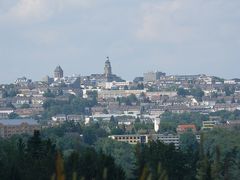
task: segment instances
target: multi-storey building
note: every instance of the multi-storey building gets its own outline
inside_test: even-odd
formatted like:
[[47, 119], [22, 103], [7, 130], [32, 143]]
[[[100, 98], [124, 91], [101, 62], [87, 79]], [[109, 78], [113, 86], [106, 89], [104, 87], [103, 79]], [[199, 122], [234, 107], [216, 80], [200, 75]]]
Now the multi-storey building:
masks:
[[31, 119], [3, 119], [5, 120], [0, 120], [0, 137], [5, 138], [11, 137], [12, 135], [23, 134], [25, 133], [30, 134], [34, 134], [32, 133], [36, 130], [40, 130], [40, 125], [35, 120]]
[[167, 74], [157, 71], [155, 72], [150, 72], [144, 73], [144, 82], [147, 82], [145, 83], [150, 82], [155, 82], [160, 79], [160, 77], [164, 76]]
[[140, 135], [136, 134], [138, 135], [134, 134], [136, 135], [113, 135], [108, 137], [110, 138], [117, 141], [121, 142], [125, 142], [131, 144], [144, 143], [148, 143], [149, 137], [148, 135]]
[[158, 140], [166, 144], [168, 144], [173, 143], [178, 149], [179, 145], [179, 135], [174, 135], [170, 134], [164, 135], [166, 134], [156, 134], [148, 135], [150, 134], [144, 135], [134, 134], [136, 135], [113, 135], [108, 137], [110, 138], [117, 141], [122, 142], [126, 142], [132, 144], [143, 143], [147, 143], [151, 140], [155, 140], [154, 141]]
[[180, 141], [180, 137], [179, 135], [167, 134], [154, 134], [152, 138], [154, 140], [158, 140], [164, 143], [165, 144], [175, 144], [173, 145], [177, 148], [179, 148]]
[[[108, 137], [119, 142], [125, 142], [131, 144], [143, 143], [147, 143], [150, 141], [160, 141], [165, 144], [172, 144], [174, 145], [176, 149], [178, 149], [181, 143], [180, 140], [180, 136], [182, 135], [176, 134], [178, 135], [170, 134], [148, 134], [142, 135], [137, 134], [133, 135], [113, 135]], [[196, 139], [199, 143], [200, 141], [200, 135], [196, 135]]]

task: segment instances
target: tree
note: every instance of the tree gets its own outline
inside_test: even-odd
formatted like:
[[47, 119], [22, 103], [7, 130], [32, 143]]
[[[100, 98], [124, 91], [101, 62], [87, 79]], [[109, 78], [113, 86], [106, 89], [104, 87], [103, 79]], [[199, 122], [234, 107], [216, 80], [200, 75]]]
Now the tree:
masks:
[[180, 147], [181, 151], [187, 154], [188, 153], [195, 153], [197, 151], [198, 147], [198, 143], [195, 135], [190, 131], [188, 132], [187, 132], [183, 134], [180, 135]]
[[199, 88], [194, 88], [190, 90], [190, 94], [195, 97], [198, 101], [202, 101], [202, 97], [204, 96], [204, 92]]
[[46, 92], [44, 92], [43, 96], [49, 98], [54, 98], [55, 96], [55, 94], [51, 92], [50, 88], [49, 90], [48, 88]]
[[30, 108], [30, 105], [25, 103], [26, 104], [24, 104], [20, 107], [23, 109]]
[[235, 90], [235, 87], [233, 86], [225, 85], [224, 89], [226, 96], [230, 96], [230, 95], [234, 94]]
[[211, 166], [209, 161], [208, 154], [205, 154], [204, 151], [204, 136], [205, 135], [201, 134], [200, 141], [199, 159], [198, 163], [197, 172], [196, 178], [199, 180], [211, 180]]
[[187, 175], [190, 169], [187, 169], [185, 157], [180, 151], [176, 150], [173, 144], [167, 145], [159, 141], [152, 141], [147, 144], [142, 144], [137, 146], [136, 148], [137, 166], [136, 173], [139, 179], [140, 178], [144, 178], [159, 179], [160, 176], [164, 179], [175, 179], [177, 180], [184, 179]]
[[103, 110], [104, 115], [105, 114], [109, 114], [107, 109], [105, 107]]
[[187, 90], [183, 88], [178, 88], [177, 91], [177, 95], [179, 96], [183, 96], [184, 97], [190, 94], [191, 93]]
[[96, 142], [97, 138], [97, 136], [95, 131], [96, 130], [90, 127], [88, 127], [84, 129], [83, 132], [83, 139], [86, 144], [92, 145]]
[[134, 174], [133, 174], [135, 167], [136, 159], [134, 153], [134, 148], [132, 145], [125, 143], [119, 142], [109, 139], [101, 139], [96, 142], [96, 146], [95, 147], [98, 152], [102, 152], [101, 151], [105, 154], [111, 155], [114, 159], [117, 165], [121, 166], [126, 174], [126, 178], [128, 179], [132, 179], [134, 178]]
[[144, 84], [142, 83], [138, 83], [137, 86], [138, 91], [139, 90], [143, 90], [144, 88]]
[[19, 115], [17, 113], [13, 112], [9, 114], [8, 117], [10, 119], [15, 119], [19, 117]]
[[105, 155], [105, 154], [101, 152], [97, 152], [92, 148], [86, 148], [85, 150], [81, 151], [81, 153], [75, 151], [67, 158], [65, 163], [66, 171], [66, 177], [70, 177], [66, 180], [70, 179], [69, 180], [73, 178], [74, 177], [78, 177], [81, 179], [97, 179], [110, 180], [114, 179], [119, 180], [125, 179], [125, 174], [121, 167], [115, 164], [114, 159], [109, 155]]
[[197, 166], [196, 167], [198, 159], [199, 161], [198, 143], [195, 134], [194, 134], [190, 131], [189, 131], [185, 133], [180, 135], [180, 145], [179, 147], [180, 149], [183, 153], [188, 163], [187, 164], [188, 168], [189, 166], [188, 179], [195, 179]]
[[110, 119], [109, 123], [114, 124], [116, 123], [114, 116], [111, 116]]
[[215, 151], [215, 158], [211, 168], [212, 169], [211, 176], [213, 180], [217, 180], [221, 179], [221, 168], [220, 155], [221, 157], [220, 153], [220, 149], [219, 146], [216, 146]]

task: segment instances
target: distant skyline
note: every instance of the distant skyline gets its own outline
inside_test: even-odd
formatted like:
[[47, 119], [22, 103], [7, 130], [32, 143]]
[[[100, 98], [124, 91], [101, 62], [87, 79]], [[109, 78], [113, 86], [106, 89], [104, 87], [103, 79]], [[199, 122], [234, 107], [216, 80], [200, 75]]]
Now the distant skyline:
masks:
[[104, 63], [108, 55], [112, 65], [113, 73], [118, 75], [127, 80], [131, 80], [137, 76], [142, 76], [144, 72], [159, 70], [171, 74], [203, 74], [219, 76], [227, 79], [240, 78], [240, 10], [240, 0], [130, 0], [47, 0], [0, 0], [0, 83], [12, 83], [19, 77], [25, 76], [34, 80], [41, 80], [45, 75], [53, 76], [53, 71], [58, 64], [62, 67], [65, 75], [79, 74], [84, 75], [95, 73], [103, 73]]

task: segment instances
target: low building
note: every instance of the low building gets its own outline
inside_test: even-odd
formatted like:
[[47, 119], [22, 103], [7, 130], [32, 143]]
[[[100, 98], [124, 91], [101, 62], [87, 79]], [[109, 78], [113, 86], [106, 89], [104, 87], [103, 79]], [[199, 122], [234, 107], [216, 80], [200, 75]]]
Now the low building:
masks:
[[57, 115], [52, 117], [52, 120], [55, 122], [63, 123], [64, 122], [68, 119], [67, 118], [65, 114], [59, 114]]
[[146, 93], [146, 90], [102, 90], [98, 92], [98, 98], [103, 99], [113, 98], [122, 97], [126, 97], [133, 94], [137, 96], [138, 97], [139, 97], [141, 93]]
[[180, 134], [184, 133], [188, 131], [193, 131], [191, 132], [196, 133], [196, 126], [193, 124], [185, 124], [183, 125], [178, 125], [177, 129], [176, 130], [178, 134]]
[[105, 82], [105, 89], [123, 89], [130, 86], [131, 84], [132, 83], [128, 81], [124, 82], [126, 81], [120, 82], [112, 81], [114, 82]]
[[148, 134], [142, 135], [137, 134], [133, 135], [113, 135], [108, 137], [114, 140], [121, 142], [125, 142], [131, 144], [143, 143], [147, 143], [151, 140], [156, 141], [158, 140], [164, 143], [165, 144], [175, 144], [173, 145], [177, 148], [179, 148], [180, 141], [180, 137], [179, 135], [167, 134], [168, 135], [162, 134]]
[[23, 134], [25, 133], [30, 134], [34, 134], [32, 133], [36, 130], [40, 130], [40, 125], [35, 120], [31, 119], [3, 119], [5, 120], [0, 120], [0, 137], [4, 138], [8, 138], [14, 135]]
[[40, 108], [26, 108], [16, 109], [14, 112], [19, 115], [19, 117], [23, 118], [27, 118], [32, 117], [36, 115], [40, 115], [44, 110], [41, 106]]
[[80, 122], [80, 121], [84, 120], [84, 116], [83, 115], [71, 114], [72, 115], [67, 115], [67, 120], [69, 121]]
[[165, 144], [175, 144], [173, 145], [177, 148], [179, 148], [180, 141], [180, 137], [179, 135], [167, 134], [153, 134], [155, 135], [151, 135], [153, 136], [153, 140], [158, 140], [164, 143]]
[[202, 124], [202, 130], [210, 130], [214, 128], [218, 123], [218, 121], [214, 120], [210, 120], [208, 121], [203, 121]]
[[0, 108], [0, 119], [8, 119], [9, 114], [13, 113], [15, 111], [13, 109], [9, 108]]
[[117, 141], [121, 142], [125, 142], [131, 144], [144, 143], [148, 143], [148, 135], [113, 135], [108, 137], [110, 138]]

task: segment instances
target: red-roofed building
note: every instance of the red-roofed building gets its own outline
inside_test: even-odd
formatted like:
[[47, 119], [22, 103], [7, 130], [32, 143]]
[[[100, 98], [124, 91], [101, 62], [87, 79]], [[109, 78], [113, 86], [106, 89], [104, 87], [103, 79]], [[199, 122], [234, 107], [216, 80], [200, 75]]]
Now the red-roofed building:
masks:
[[196, 126], [193, 124], [186, 124], [182, 125], [178, 125], [177, 129], [176, 130], [178, 134], [184, 133], [188, 131], [193, 131], [191, 132], [196, 133]]

